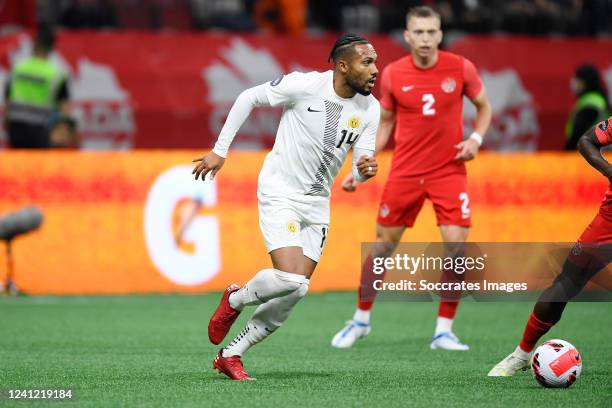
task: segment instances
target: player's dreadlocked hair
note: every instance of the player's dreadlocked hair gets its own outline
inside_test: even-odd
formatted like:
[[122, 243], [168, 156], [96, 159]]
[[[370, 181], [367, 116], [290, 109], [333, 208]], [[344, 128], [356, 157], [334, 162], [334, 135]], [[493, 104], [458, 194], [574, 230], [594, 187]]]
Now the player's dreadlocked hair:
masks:
[[339, 60], [352, 46], [360, 44], [369, 44], [368, 40], [364, 38], [354, 34], [344, 34], [337, 39], [333, 46], [331, 50], [328, 59], [328, 63], [332, 60], [335, 62]]

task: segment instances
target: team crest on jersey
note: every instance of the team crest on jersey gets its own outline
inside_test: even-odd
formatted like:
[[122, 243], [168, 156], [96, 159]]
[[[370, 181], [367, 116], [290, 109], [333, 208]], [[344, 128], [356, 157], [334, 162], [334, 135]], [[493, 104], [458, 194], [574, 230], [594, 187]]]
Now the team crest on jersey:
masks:
[[608, 127], [608, 121], [603, 121], [599, 124], [599, 128], [603, 131], [606, 131]]
[[287, 228], [288, 232], [293, 233], [297, 233], [298, 231], [298, 227], [296, 223], [292, 221], [290, 221], [289, 223], [288, 221]]
[[442, 81], [441, 86], [442, 90], [446, 93], [453, 93], [456, 88], [456, 82], [453, 78], [447, 77]]
[[360, 125], [361, 124], [360, 119], [356, 116], [354, 115], [350, 117], [348, 121], [348, 126], [352, 129], [357, 129]]
[[389, 208], [386, 204], [382, 204], [380, 207], [379, 213], [381, 218], [385, 218], [390, 214], [390, 210]]

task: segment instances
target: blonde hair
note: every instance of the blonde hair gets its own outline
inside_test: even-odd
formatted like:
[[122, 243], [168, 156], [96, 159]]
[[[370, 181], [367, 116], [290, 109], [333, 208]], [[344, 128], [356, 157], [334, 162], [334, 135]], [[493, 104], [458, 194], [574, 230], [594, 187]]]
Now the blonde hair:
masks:
[[425, 18], [434, 17], [441, 21], [441, 15], [432, 8], [427, 6], [418, 6], [416, 7], [412, 7], [408, 12], [406, 16], [406, 25], [407, 27], [409, 22], [412, 17], [416, 17]]

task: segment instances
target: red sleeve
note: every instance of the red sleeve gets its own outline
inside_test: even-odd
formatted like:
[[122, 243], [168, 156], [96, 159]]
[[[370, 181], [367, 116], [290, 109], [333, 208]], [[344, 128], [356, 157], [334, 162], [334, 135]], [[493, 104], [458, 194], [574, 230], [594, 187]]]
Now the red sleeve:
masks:
[[463, 93], [471, 100], [475, 99], [477, 95], [481, 92], [483, 85], [478, 73], [473, 63], [464, 57], [464, 84]]
[[610, 117], [605, 121], [603, 121], [597, 124], [595, 128], [595, 134], [599, 142], [603, 145], [607, 145], [612, 144], [612, 117]]
[[395, 100], [392, 91], [391, 77], [390, 70], [391, 72], [390, 66], [386, 66], [383, 70], [381, 78], [381, 93], [379, 101], [381, 106], [385, 109], [390, 110], [394, 110], [395, 106]]

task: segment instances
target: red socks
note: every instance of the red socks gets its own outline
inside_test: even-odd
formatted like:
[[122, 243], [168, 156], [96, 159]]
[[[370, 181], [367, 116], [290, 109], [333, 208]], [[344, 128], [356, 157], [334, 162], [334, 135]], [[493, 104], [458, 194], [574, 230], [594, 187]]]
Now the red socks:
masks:
[[373, 261], [371, 253], [365, 260], [362, 266], [360, 281], [360, 285], [358, 289], [358, 309], [368, 311], [372, 309], [377, 292], [373, 287], [373, 283], [375, 279], [384, 279], [384, 273], [380, 275], [373, 274]]
[[442, 317], [450, 319], [454, 319], [459, 303], [460, 302], [454, 301], [445, 301], [441, 300], [439, 304], [438, 317]]
[[519, 345], [522, 350], [529, 353], [533, 350], [535, 346], [538, 341], [543, 335], [547, 333], [554, 324], [552, 323], [545, 322], [537, 318], [533, 312], [532, 312], [526, 325], [525, 328], [522, 339]]

